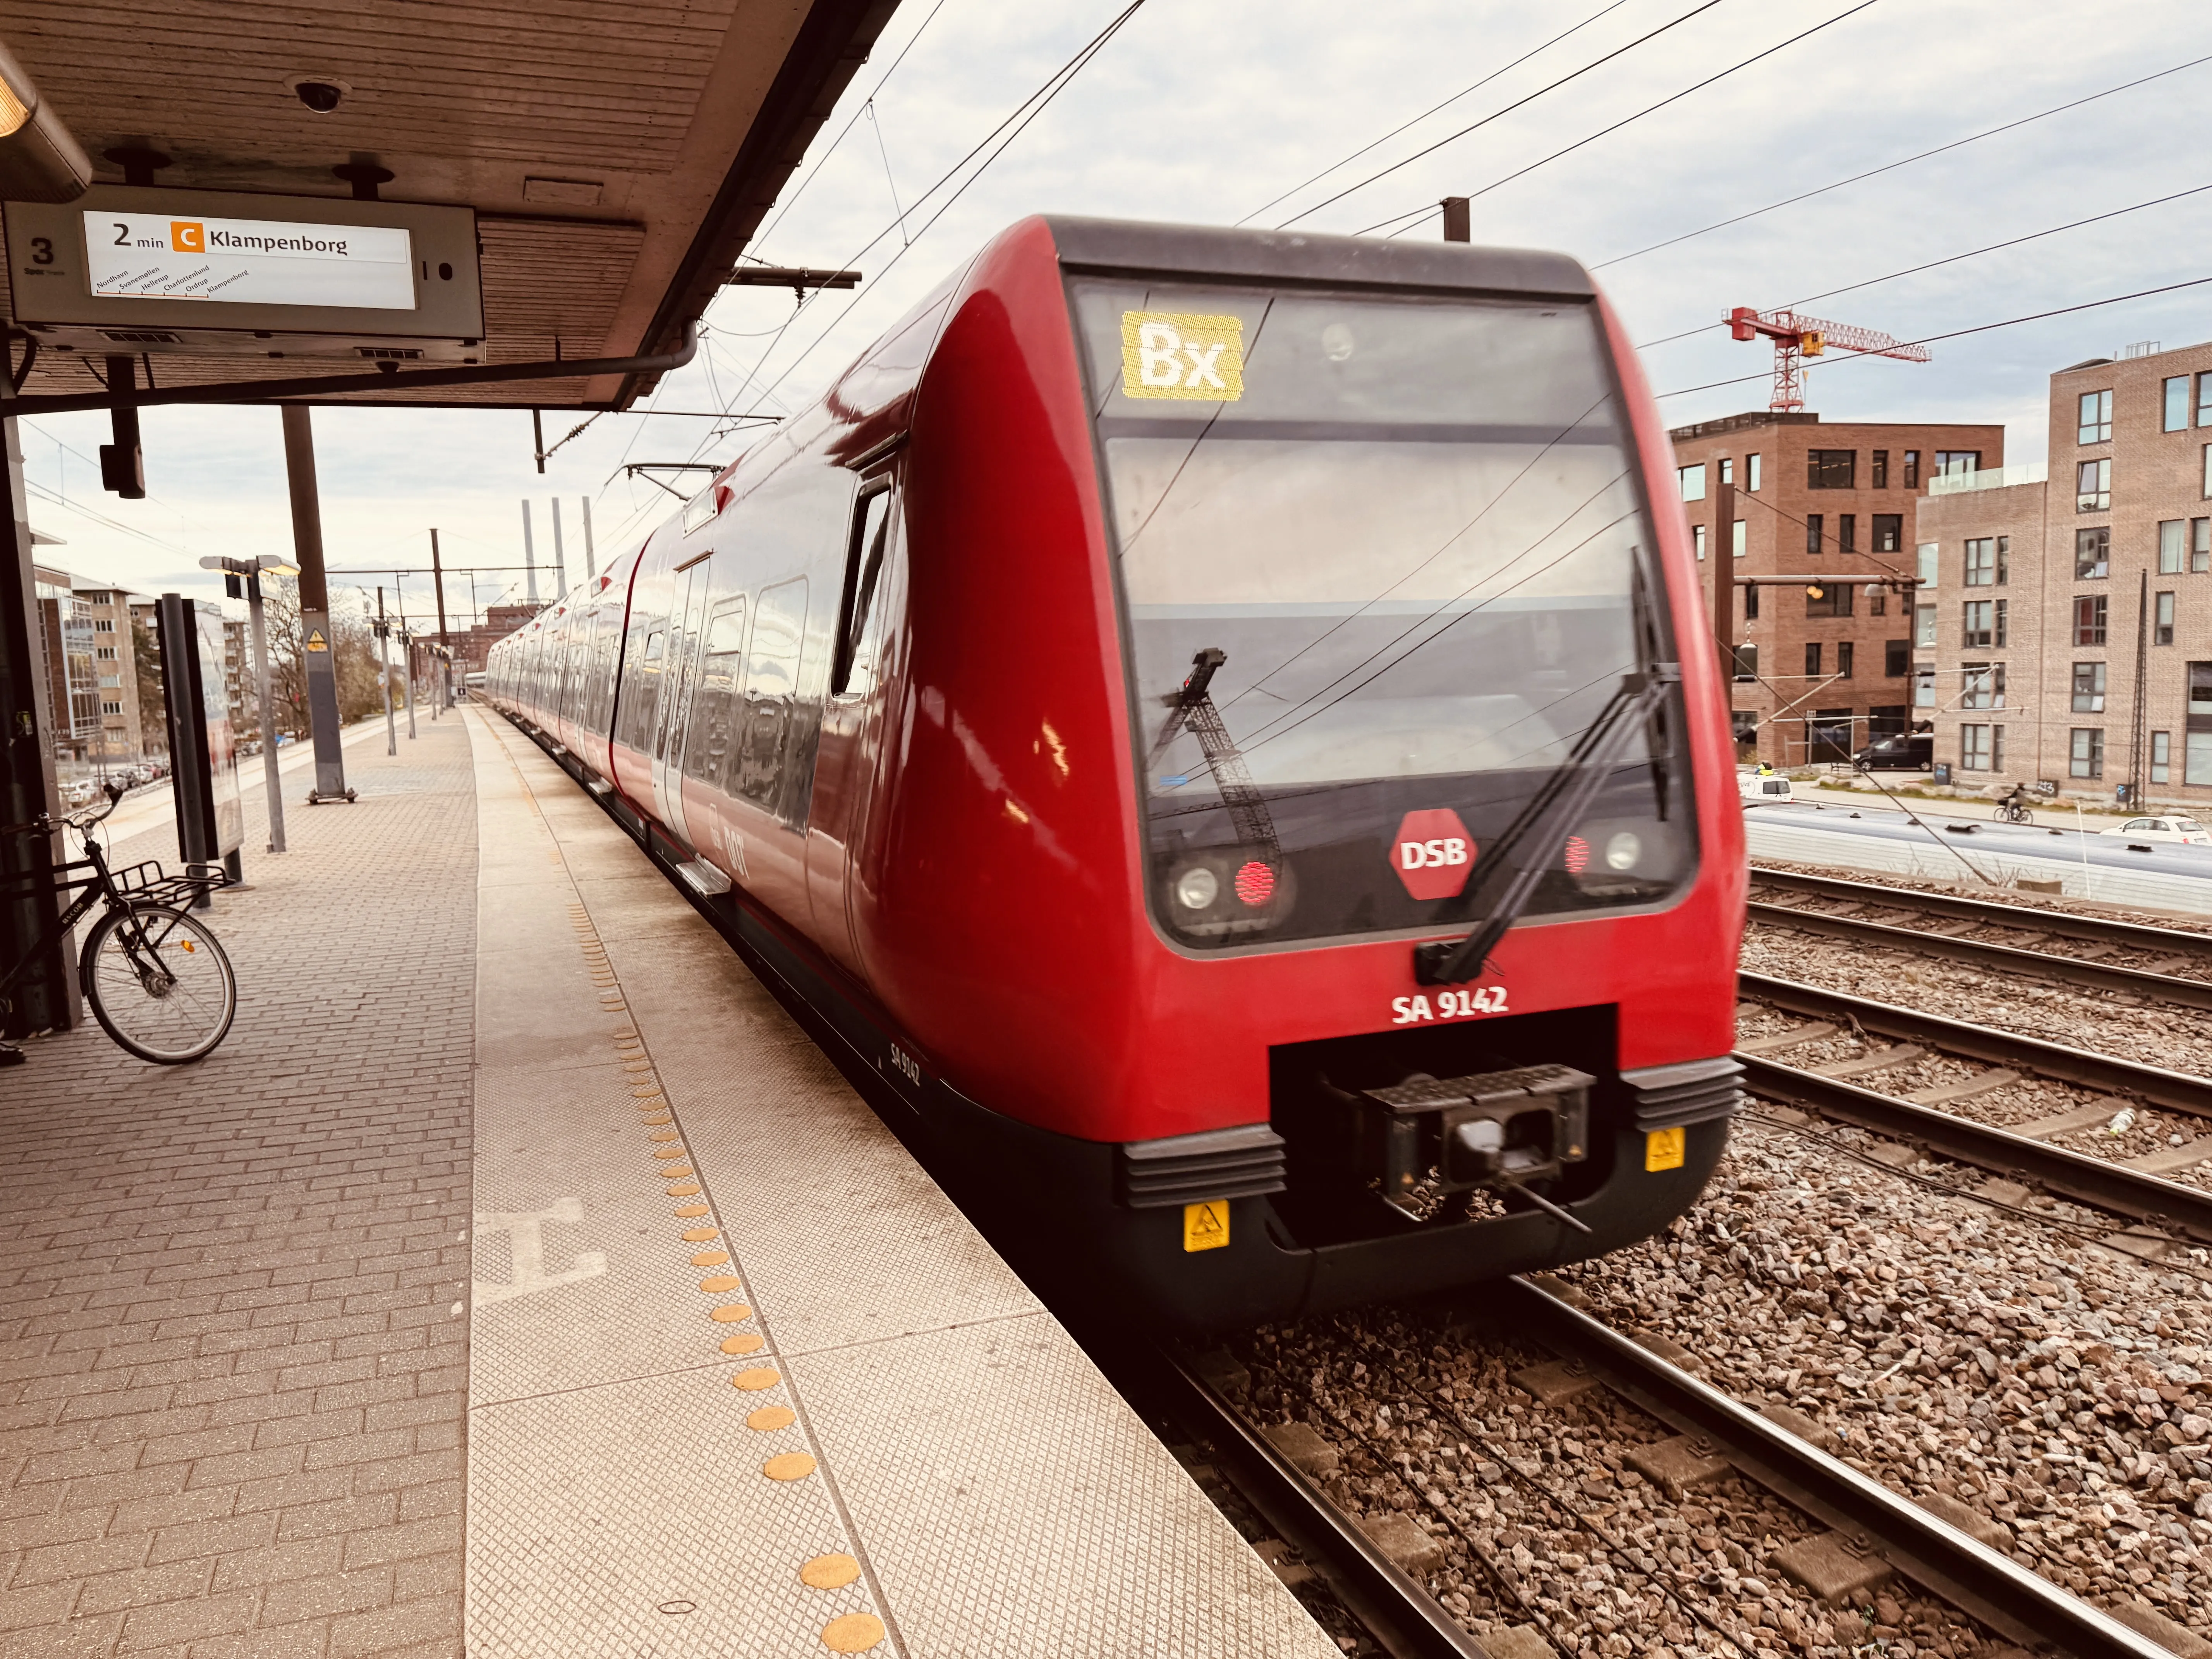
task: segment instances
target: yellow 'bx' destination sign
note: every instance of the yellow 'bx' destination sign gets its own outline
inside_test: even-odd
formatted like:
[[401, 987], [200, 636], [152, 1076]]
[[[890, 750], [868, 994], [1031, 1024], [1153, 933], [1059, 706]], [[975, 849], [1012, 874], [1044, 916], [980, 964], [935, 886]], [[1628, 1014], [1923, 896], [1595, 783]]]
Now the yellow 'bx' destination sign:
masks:
[[1243, 362], [1241, 319], [1237, 316], [1132, 311], [1122, 313], [1121, 335], [1124, 394], [1131, 398], [1221, 402], [1235, 401], [1242, 397]]

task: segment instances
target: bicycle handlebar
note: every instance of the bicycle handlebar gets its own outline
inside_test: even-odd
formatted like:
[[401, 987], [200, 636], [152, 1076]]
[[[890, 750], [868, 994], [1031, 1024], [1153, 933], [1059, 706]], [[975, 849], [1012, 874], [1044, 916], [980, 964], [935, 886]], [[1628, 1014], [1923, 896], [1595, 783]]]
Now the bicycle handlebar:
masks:
[[129, 791], [129, 787], [111, 783], [104, 786], [109, 804], [103, 809], [87, 817], [88, 808], [80, 808], [57, 819], [43, 812], [36, 818], [27, 823], [0, 826], [0, 835], [52, 834], [66, 827], [88, 831], [112, 814]]

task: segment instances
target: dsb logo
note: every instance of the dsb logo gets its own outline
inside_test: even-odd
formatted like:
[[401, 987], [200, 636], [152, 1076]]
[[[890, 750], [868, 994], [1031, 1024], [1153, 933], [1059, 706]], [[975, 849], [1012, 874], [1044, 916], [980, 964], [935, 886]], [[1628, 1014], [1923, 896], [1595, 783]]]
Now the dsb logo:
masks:
[[1410, 896], [1418, 900], [1434, 900], [1455, 896], [1466, 887], [1478, 849], [1461, 818], [1450, 809], [1431, 809], [1406, 814], [1393, 839], [1389, 862]]

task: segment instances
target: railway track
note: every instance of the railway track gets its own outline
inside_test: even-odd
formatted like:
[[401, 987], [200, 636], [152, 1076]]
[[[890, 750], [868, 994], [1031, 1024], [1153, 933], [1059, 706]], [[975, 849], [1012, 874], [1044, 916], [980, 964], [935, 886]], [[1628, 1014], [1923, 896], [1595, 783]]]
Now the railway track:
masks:
[[[2212, 980], [2190, 975], [2212, 973], [2212, 937], [2173, 929], [1755, 867], [1751, 873], [1755, 888], [1852, 907], [1843, 910], [1819, 910], [1753, 898], [1747, 908], [1753, 921], [1872, 945], [1893, 947], [2096, 990], [2126, 993], [2182, 1006], [2212, 1010]], [[2106, 962], [2081, 952], [2054, 954], [2047, 946], [2057, 939], [2075, 942], [2094, 952], [2130, 951], [2142, 954], [2138, 964]], [[1942, 923], [1933, 928], [1876, 921], [1856, 912], [1875, 909]], [[2001, 930], [2018, 936], [2014, 943], [1971, 936], [1981, 929]]]

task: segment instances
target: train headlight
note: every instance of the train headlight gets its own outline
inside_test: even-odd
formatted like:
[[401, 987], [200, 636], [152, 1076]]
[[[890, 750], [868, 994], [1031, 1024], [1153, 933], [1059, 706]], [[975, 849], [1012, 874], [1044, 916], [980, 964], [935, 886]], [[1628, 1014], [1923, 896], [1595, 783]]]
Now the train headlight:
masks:
[[1177, 902], [1187, 909], [1201, 910], [1211, 905], [1219, 893], [1219, 881], [1211, 868], [1200, 866], [1188, 869], [1175, 880], [1173, 890]]
[[1632, 868], [1639, 860], [1643, 849], [1639, 837], [1634, 832], [1624, 830], [1617, 833], [1609, 838], [1606, 845], [1604, 856], [1607, 866], [1615, 872], [1625, 872]]

